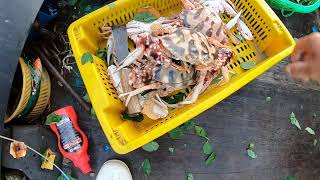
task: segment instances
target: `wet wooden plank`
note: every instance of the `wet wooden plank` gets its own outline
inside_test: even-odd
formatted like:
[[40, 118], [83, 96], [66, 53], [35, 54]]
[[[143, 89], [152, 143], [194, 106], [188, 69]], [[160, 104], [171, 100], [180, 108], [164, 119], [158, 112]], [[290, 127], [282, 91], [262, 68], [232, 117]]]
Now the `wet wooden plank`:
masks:
[[[282, 179], [286, 176], [293, 175], [298, 179], [318, 179], [320, 175], [320, 160], [319, 147], [313, 147], [313, 137], [303, 130], [300, 131], [290, 125], [288, 117], [294, 111], [303, 129], [308, 126], [313, 128], [319, 135], [320, 99], [319, 85], [313, 84], [306, 84], [289, 79], [284, 72], [284, 67], [289, 61], [288, 59], [280, 63], [258, 78], [231, 96], [194, 119], [196, 123], [206, 128], [213, 147], [217, 154], [216, 162], [210, 167], [205, 165], [205, 156], [202, 152], [202, 144], [205, 142], [195, 135], [192, 131], [179, 140], [171, 140], [167, 134], [155, 140], [161, 145], [157, 152], [149, 153], [139, 149], [126, 155], [118, 155], [112, 152], [107, 154], [104, 149], [108, 143], [97, 120], [90, 117], [72, 98], [64, 95], [63, 89], [55, 83], [53, 95], [52, 110], [56, 109], [69, 102], [75, 105], [79, 118], [79, 124], [89, 137], [89, 152], [93, 169], [97, 173], [104, 162], [110, 159], [120, 159], [126, 162], [130, 168], [135, 180], [141, 180], [145, 179], [140, 167], [143, 160], [149, 158], [152, 164], [152, 173], [148, 180], [175, 180], [186, 179], [185, 171], [192, 172], [198, 180], [236, 180], [241, 179], [252, 180], [259, 179], [263, 180]], [[312, 16], [307, 15], [303, 16], [293, 16], [288, 19], [282, 19], [295, 37], [299, 37], [309, 32], [307, 28], [312, 22]], [[246, 148], [249, 143], [255, 143], [258, 159], [251, 160], [246, 154]], [[75, 176], [81, 179], [90, 179], [89, 175], [85, 176], [75, 169]], [[300, 19], [309, 20], [306, 26], [298, 23]], [[168, 150], [169, 146], [175, 148], [173, 156]], [[272, 97], [270, 104], [264, 101], [267, 96]], [[311, 116], [316, 112], [319, 117], [315, 119]]]

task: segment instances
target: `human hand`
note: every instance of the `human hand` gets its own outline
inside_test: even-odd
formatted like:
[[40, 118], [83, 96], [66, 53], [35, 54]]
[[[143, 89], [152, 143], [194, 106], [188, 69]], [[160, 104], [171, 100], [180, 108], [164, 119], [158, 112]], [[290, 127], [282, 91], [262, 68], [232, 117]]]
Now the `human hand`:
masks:
[[313, 80], [320, 82], [320, 33], [313, 33], [311, 34], [306, 36], [302, 38], [297, 41], [297, 44], [291, 56], [291, 59], [292, 63], [286, 66], [286, 71], [290, 77], [306, 81]]

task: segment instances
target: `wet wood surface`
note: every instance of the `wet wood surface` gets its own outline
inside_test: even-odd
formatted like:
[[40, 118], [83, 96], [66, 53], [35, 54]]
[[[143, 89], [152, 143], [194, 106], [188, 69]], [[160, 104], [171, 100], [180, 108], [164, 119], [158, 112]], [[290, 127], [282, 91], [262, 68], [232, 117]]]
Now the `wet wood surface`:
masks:
[[[79, 124], [89, 137], [89, 152], [93, 168], [96, 174], [104, 162], [110, 159], [119, 159], [125, 161], [130, 168], [135, 180], [145, 180], [141, 167], [142, 161], [147, 158], [152, 162], [152, 172], [148, 180], [182, 180], [186, 179], [185, 171], [192, 172], [196, 180], [257, 180], [280, 180], [289, 175], [295, 176], [299, 180], [320, 179], [320, 143], [314, 148], [313, 141], [320, 133], [320, 87], [315, 84], [306, 84], [289, 79], [284, 72], [284, 67], [290, 61], [286, 59], [252, 82], [218, 104], [195, 118], [195, 122], [206, 129], [212, 145], [217, 154], [216, 162], [211, 166], [206, 166], [205, 161], [206, 156], [202, 153], [202, 146], [204, 142], [191, 131], [179, 140], [174, 140], [165, 135], [156, 140], [160, 145], [159, 151], [151, 153], [139, 149], [126, 155], [118, 155], [112, 152], [106, 152], [105, 147], [108, 143], [97, 120], [90, 117], [72, 98], [59, 95], [59, 90], [63, 89], [54, 83], [56, 90], [53, 95], [54, 101], [51, 105], [52, 110], [73, 101], [79, 117]], [[309, 32], [313, 21], [313, 15], [299, 16], [295, 15], [289, 18], [282, 19], [294, 37], [300, 37]], [[246, 148], [249, 143], [254, 143], [258, 158], [251, 160], [246, 153]], [[299, 130], [289, 124], [289, 116], [291, 112], [295, 113], [303, 130]], [[312, 136], [304, 130], [308, 126], [315, 130], [317, 136]], [[88, 179], [93, 177], [81, 175], [78, 171], [74, 171], [79, 179]], [[172, 155], [168, 150], [169, 146], [176, 149]], [[269, 95], [271, 100], [268, 104], [265, 100]], [[315, 112], [319, 117], [312, 117]]]

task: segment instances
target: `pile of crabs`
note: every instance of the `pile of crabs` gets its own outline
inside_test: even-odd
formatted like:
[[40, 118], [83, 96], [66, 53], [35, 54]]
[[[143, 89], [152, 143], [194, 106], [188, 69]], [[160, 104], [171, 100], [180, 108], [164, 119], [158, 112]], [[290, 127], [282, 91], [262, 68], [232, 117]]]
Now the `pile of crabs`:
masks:
[[[228, 82], [229, 78], [229, 71], [227, 67], [234, 55], [230, 45], [240, 43], [239, 39], [234, 36], [229, 30], [235, 26], [243, 38], [247, 40], [252, 40], [253, 36], [246, 24], [240, 19], [241, 11], [237, 12], [233, 4], [228, 0], [182, 0], [183, 7], [182, 12], [177, 15], [169, 17], [161, 17], [158, 11], [151, 7], [142, 8], [140, 12], [149, 13], [155, 18], [151, 21], [145, 22], [136, 20], [132, 20], [126, 24], [128, 38], [133, 41], [135, 47], [124, 60], [120, 62], [114, 55], [114, 39], [112, 33], [111, 27], [104, 26], [104, 37], [108, 38], [107, 47], [108, 52], [107, 54], [108, 72], [120, 98], [124, 103], [127, 108], [130, 115], [143, 114], [154, 120], [166, 117], [169, 112], [169, 108], [177, 108], [189, 104], [195, 103], [201, 93], [205, 91], [214, 79], [219, 75], [221, 76], [220, 81]], [[176, 103], [165, 101], [168, 96], [192, 86], [192, 90]], [[225, 22], [220, 17], [225, 13], [231, 17], [231, 21]], [[114, 57], [112, 61], [110, 57]]]

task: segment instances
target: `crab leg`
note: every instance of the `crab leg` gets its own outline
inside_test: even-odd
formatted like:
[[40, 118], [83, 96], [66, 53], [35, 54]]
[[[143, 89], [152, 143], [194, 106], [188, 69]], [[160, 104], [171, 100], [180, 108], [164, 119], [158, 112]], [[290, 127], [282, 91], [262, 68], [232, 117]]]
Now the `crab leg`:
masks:
[[204, 81], [207, 73], [207, 71], [203, 72], [201, 72], [198, 84], [194, 87], [192, 91], [187, 97], [185, 100], [177, 104], [181, 105], [185, 105], [194, 103], [198, 98], [202, 90], [204, 85]]
[[227, 28], [230, 29], [233, 27], [239, 22], [242, 11], [242, 9], [236, 16], [229, 21], [226, 25]]
[[111, 56], [114, 51], [114, 39], [112, 33], [108, 39], [107, 44], [107, 64], [110, 65], [110, 62]]
[[121, 64], [115, 72], [117, 72], [123, 68], [128, 66], [132, 64], [133, 62], [141, 57], [142, 57], [144, 49], [144, 47], [139, 47], [137, 48], [128, 55], [120, 64]]
[[159, 83], [153, 83], [155, 84], [151, 84], [138, 89], [134, 90], [130, 92], [124, 93], [119, 95], [119, 98], [121, 98], [128, 95], [127, 99], [126, 100], [125, 105], [127, 106], [131, 98], [132, 97], [143, 92], [147, 90], [156, 89], [158, 89], [160, 85]]

